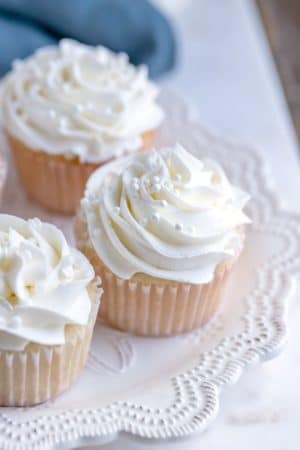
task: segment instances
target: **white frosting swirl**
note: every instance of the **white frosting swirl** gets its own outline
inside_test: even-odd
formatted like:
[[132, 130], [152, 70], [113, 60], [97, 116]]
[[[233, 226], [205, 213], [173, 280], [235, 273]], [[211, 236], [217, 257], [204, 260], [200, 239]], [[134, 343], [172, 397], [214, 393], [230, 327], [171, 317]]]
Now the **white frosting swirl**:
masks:
[[156, 128], [161, 122], [163, 115], [162, 111], [155, 101], [158, 93], [157, 88], [148, 78], [145, 66], [137, 67], [129, 64], [127, 55], [114, 53], [102, 46], [90, 47], [71, 40], [63, 39], [58, 46], [45, 47], [23, 61], [15, 62], [13, 71], [4, 78], [2, 89], [2, 114], [4, 125], [12, 135], [26, 143], [30, 148], [44, 151], [53, 154], [62, 154], [69, 158], [77, 157], [84, 162], [99, 163], [138, 149], [142, 143], [141, 134]]
[[22, 350], [30, 342], [48, 345], [59, 345], [65, 343], [65, 324], [87, 325], [91, 304], [86, 285], [94, 278], [94, 271], [85, 257], [76, 249], [69, 247], [62, 232], [53, 225], [40, 222], [39, 219], [24, 220], [10, 215], [0, 214], [0, 349], [15, 351]]
[[124, 279], [128, 279], [138, 272], [163, 279], [192, 283], [206, 283], [210, 281], [218, 264], [234, 256], [240, 251], [242, 244], [241, 234], [238, 227], [250, 221], [242, 211], [249, 196], [239, 189], [231, 185], [220, 166], [211, 160], [200, 161], [178, 145], [173, 149], [169, 148], [133, 155], [111, 163], [97, 170], [89, 179], [82, 207], [87, 224], [91, 242], [100, 259], [115, 274]]

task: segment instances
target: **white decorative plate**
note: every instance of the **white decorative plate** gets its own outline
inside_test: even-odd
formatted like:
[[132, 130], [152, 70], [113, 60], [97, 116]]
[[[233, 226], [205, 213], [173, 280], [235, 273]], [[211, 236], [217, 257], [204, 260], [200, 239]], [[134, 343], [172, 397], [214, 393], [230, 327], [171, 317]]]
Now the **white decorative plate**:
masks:
[[[179, 141], [198, 156], [207, 155], [220, 161], [233, 181], [249, 192], [252, 197], [248, 210], [254, 224], [249, 227], [244, 251], [232, 278], [227, 300], [223, 308], [214, 319], [202, 329], [187, 335], [161, 339], [148, 339], [135, 337], [97, 325], [87, 366], [79, 381], [65, 394], [49, 403], [31, 408], [0, 408], [0, 450], [65, 449], [92, 443], [103, 443], [117, 438], [119, 433], [129, 433], [139, 437], [156, 440], [183, 437], [206, 428], [217, 415], [223, 386], [236, 382], [242, 373], [249, 365], [260, 362], [277, 354], [286, 338], [286, 309], [288, 296], [295, 283], [295, 276], [300, 270], [300, 236], [299, 217], [280, 211], [276, 198], [266, 184], [268, 177], [261, 161], [255, 152], [244, 146], [226, 142], [204, 130], [190, 121], [186, 110], [180, 101], [169, 95], [162, 100], [167, 111], [167, 120], [157, 139], [157, 145], [170, 144]], [[44, 219], [53, 221], [63, 228], [71, 239], [71, 219], [49, 215], [27, 201], [18, 186], [11, 168], [4, 200], [4, 211], [25, 216], [37, 215]]]

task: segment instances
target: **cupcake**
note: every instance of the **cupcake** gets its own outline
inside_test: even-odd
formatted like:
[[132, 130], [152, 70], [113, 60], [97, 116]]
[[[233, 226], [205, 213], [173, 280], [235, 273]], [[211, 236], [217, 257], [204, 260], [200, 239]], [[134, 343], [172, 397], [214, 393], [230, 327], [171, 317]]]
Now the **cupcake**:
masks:
[[135, 67], [129, 64], [127, 54], [116, 54], [104, 47], [90, 47], [71, 40], [62, 40], [58, 46], [45, 47], [23, 61], [14, 62], [13, 70], [3, 80], [1, 101], [2, 121], [14, 158], [19, 177], [29, 197], [51, 210], [62, 213], [70, 214], [74, 212], [83, 193], [86, 180], [94, 170], [108, 161], [127, 153], [131, 153], [148, 147], [163, 117], [162, 111], [156, 102], [158, 92], [157, 87], [148, 79], [146, 67]]
[[90, 177], [76, 220], [75, 230], [78, 246], [90, 260], [97, 274], [101, 276], [104, 290], [100, 311], [101, 316], [107, 320], [111, 326], [140, 335], [159, 336], [176, 334], [189, 331], [203, 324], [211, 318], [223, 298], [227, 280], [242, 250], [244, 237], [244, 225], [250, 221], [242, 210], [249, 196], [231, 184], [220, 166], [212, 160], [199, 160], [178, 145], [174, 148], [168, 148], [132, 155], [113, 162], [98, 170]]
[[78, 376], [86, 360], [99, 303], [101, 291], [94, 277], [94, 271], [87, 259], [76, 249], [69, 247], [61, 231], [52, 225], [33, 219], [27, 221], [13, 216], [1, 214], [0, 219], [0, 392], [0, 406], [24, 406], [33, 405], [50, 399], [67, 389]]

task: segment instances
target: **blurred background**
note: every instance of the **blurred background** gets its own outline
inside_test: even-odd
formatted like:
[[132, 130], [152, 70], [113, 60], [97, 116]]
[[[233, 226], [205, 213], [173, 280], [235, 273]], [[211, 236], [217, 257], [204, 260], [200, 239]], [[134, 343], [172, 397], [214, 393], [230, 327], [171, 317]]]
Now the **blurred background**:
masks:
[[258, 5], [266, 32], [281, 80], [297, 133], [299, 139], [300, 136], [300, 48], [299, 44], [300, 38], [300, 2], [296, 0], [258, 0]]
[[[191, 0], [10, 0], [0, 0], [0, 75], [5, 74], [10, 68], [13, 60], [26, 57], [39, 47], [55, 43], [63, 37], [69, 37], [91, 45], [103, 44], [117, 51], [127, 51], [133, 64], [145, 64], [149, 67], [150, 76], [157, 79], [170, 81], [170, 85], [193, 99], [194, 106], [207, 91], [206, 88], [215, 88], [214, 96], [211, 100], [212, 107], [216, 111], [214, 98], [218, 98], [219, 107], [226, 116], [226, 111], [222, 101], [227, 101], [225, 85], [227, 81], [230, 93], [230, 84], [236, 80], [235, 65], [241, 63], [243, 57], [238, 40], [238, 27], [237, 21], [242, 20], [241, 11], [253, 3], [258, 12], [266, 34], [279, 75], [287, 102], [297, 134], [300, 135], [300, 48], [298, 44], [300, 36], [300, 5], [298, 0], [230, 0], [223, 1]], [[244, 113], [233, 103], [234, 110]], [[227, 46], [232, 38], [232, 47]]]

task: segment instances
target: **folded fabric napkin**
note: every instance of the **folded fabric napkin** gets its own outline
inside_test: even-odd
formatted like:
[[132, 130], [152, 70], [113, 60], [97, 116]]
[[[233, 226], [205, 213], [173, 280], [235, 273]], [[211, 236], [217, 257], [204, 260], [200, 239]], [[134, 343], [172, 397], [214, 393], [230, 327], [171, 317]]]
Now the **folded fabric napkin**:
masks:
[[26, 57], [36, 49], [45, 45], [54, 44], [63, 37], [69, 37], [90, 45], [104, 45], [116, 51], [126, 51], [134, 64], [148, 64], [150, 75], [154, 77], [168, 70], [173, 66], [175, 58], [175, 43], [174, 34], [171, 26], [167, 20], [148, 0], [0, 0], [0, 76], [10, 69], [12, 60]]

